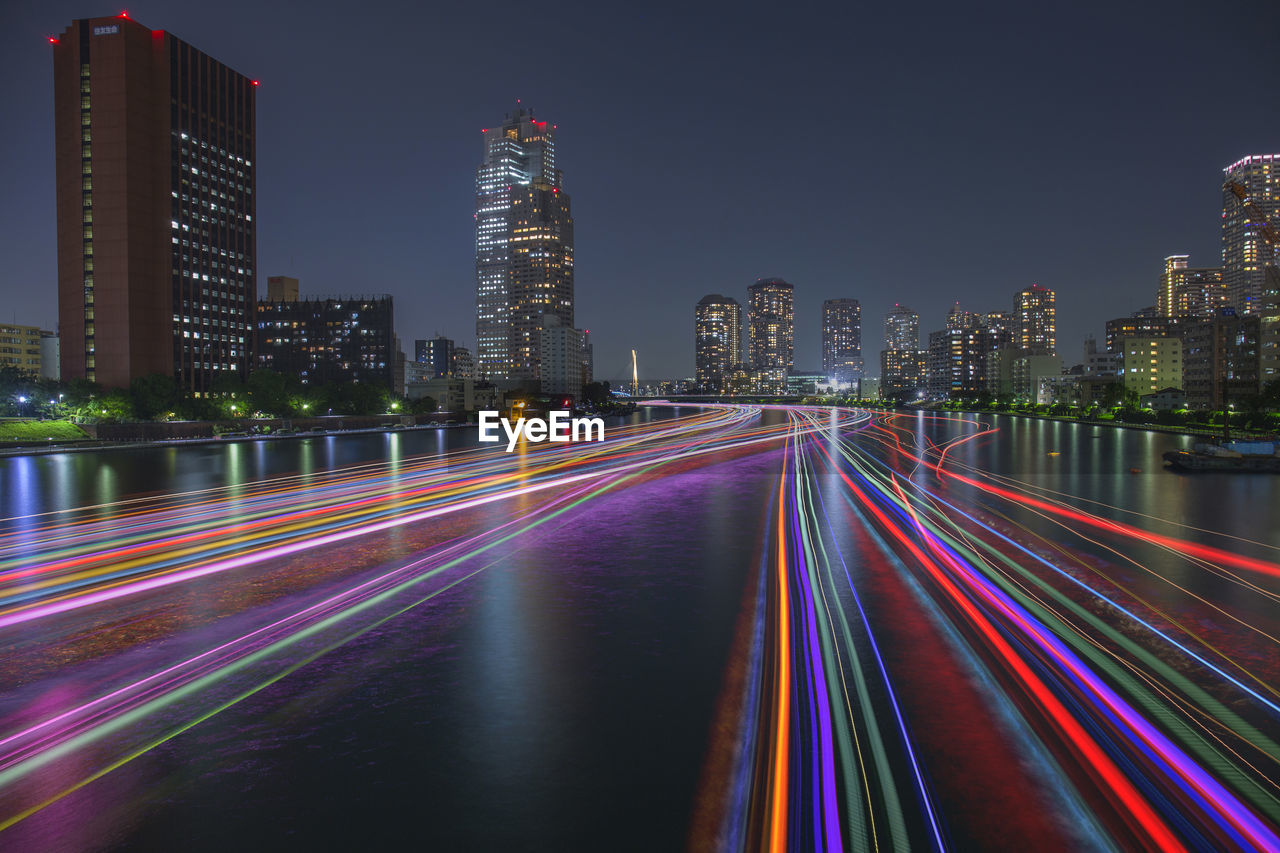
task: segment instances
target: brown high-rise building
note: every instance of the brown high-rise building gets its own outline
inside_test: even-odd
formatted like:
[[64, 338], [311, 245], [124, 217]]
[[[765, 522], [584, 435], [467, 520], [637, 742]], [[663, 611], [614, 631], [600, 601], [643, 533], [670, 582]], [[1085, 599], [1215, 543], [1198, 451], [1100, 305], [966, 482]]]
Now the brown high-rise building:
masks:
[[255, 147], [255, 82], [163, 31], [149, 29], [123, 15], [74, 21], [53, 43], [59, 300], [63, 379], [84, 377], [116, 388], [151, 372], [173, 375], [184, 389], [205, 393], [218, 376], [250, 368], [256, 298]]

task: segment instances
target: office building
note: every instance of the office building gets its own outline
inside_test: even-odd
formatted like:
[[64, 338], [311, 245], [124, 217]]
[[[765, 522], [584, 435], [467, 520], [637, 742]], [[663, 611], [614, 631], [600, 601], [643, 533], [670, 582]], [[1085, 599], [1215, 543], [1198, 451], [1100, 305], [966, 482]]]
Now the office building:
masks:
[[563, 191], [561, 171], [556, 167], [554, 126], [535, 119], [532, 111], [521, 107], [508, 114], [499, 126], [483, 130], [483, 159], [476, 176], [477, 374], [485, 379], [539, 380], [543, 316], [555, 316], [562, 327], [574, 327], [573, 253], [574, 239], [569, 195]]
[[1164, 317], [1211, 317], [1221, 308], [1227, 306], [1226, 289], [1223, 283], [1223, 272], [1221, 268], [1190, 268], [1188, 255], [1172, 255], [1166, 257], [1157, 295], [1157, 313]]
[[697, 385], [704, 391], [713, 392], [723, 391], [726, 377], [734, 367], [743, 361], [741, 337], [742, 331], [742, 307], [735, 299], [717, 294], [711, 294], [702, 298], [695, 307], [695, 377]]
[[838, 384], [854, 383], [863, 377], [863, 361], [861, 353], [861, 310], [859, 300], [843, 298], [824, 300], [822, 308], [822, 337], [823, 369], [828, 379]]
[[1014, 345], [1023, 355], [1050, 355], [1056, 353], [1056, 313], [1054, 292], [1037, 284], [1033, 284], [1015, 294], [1013, 325]]
[[403, 381], [404, 370], [396, 371], [396, 355], [400, 350], [394, 334], [393, 300], [389, 295], [375, 296], [315, 298], [273, 302], [266, 299], [258, 303], [256, 345], [258, 367], [297, 377], [305, 385], [313, 387], [336, 383], [357, 382], [377, 384], [393, 390]]
[[[1276, 262], [1277, 246], [1267, 244], [1262, 232], [1268, 222], [1280, 228], [1280, 154], [1258, 154], [1244, 157], [1224, 168], [1223, 205], [1221, 240], [1223, 280], [1227, 301], [1239, 314], [1254, 314], [1259, 312], [1264, 289], [1265, 265]], [[1236, 190], [1249, 201], [1250, 212]]]
[[63, 378], [86, 378], [113, 387], [126, 386], [134, 378], [154, 373], [173, 375], [184, 390], [204, 394], [218, 376], [228, 373], [244, 375], [251, 365], [256, 294], [255, 149], [255, 82], [165, 31], [149, 29], [123, 15], [74, 21], [53, 43], [59, 322]]
[[780, 368], [786, 372], [794, 367], [794, 286], [780, 278], [760, 279], [749, 287], [748, 314], [748, 364], [759, 371]]

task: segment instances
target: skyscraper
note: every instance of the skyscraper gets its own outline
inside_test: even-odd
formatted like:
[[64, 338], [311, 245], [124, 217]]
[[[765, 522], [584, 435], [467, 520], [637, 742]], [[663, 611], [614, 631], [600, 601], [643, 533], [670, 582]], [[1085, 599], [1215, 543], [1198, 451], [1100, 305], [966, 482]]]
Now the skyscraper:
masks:
[[851, 383], [863, 377], [863, 362], [861, 354], [861, 309], [858, 299], [827, 299], [823, 304], [822, 344], [823, 358], [823, 371], [827, 378], [838, 383]]
[[761, 279], [749, 287], [748, 320], [748, 352], [750, 366], [757, 369], [775, 368], [789, 371], [794, 365], [794, 286], [780, 278]]
[[1276, 260], [1276, 249], [1267, 245], [1261, 233], [1264, 224], [1246, 212], [1244, 203], [1231, 188], [1232, 184], [1238, 185], [1261, 217], [1274, 224], [1280, 211], [1280, 153], [1245, 156], [1224, 169], [1222, 229], [1222, 271], [1228, 305], [1245, 314], [1259, 313], [1258, 302], [1264, 291], [1265, 267], [1269, 259], [1273, 264]]
[[741, 333], [742, 327], [742, 307], [735, 299], [712, 293], [702, 298], [695, 307], [695, 375], [697, 383], [705, 390], [724, 391], [725, 378], [742, 359]]
[[906, 307], [896, 303], [894, 308], [886, 314], [884, 328], [884, 346], [886, 350], [919, 350], [919, 314]]
[[1222, 268], [1190, 268], [1188, 255], [1174, 255], [1164, 258], [1164, 269], [1157, 294], [1157, 310], [1161, 317], [1210, 317], [1227, 304], [1227, 298]]
[[884, 349], [881, 353], [880, 367], [881, 389], [882, 396], [889, 399], [911, 399], [925, 387], [927, 352], [920, 348], [919, 325], [919, 315], [905, 306], [897, 304], [887, 313], [884, 322]]
[[562, 175], [555, 165], [554, 126], [534, 118], [532, 110], [517, 108], [497, 127], [483, 130], [483, 159], [476, 178], [477, 373], [483, 378], [538, 380], [544, 314], [555, 316], [562, 326], [574, 326], [573, 253], [573, 225], [568, 194], [562, 191]]
[[216, 376], [250, 369], [256, 299], [255, 146], [256, 83], [166, 32], [149, 29], [123, 15], [74, 21], [53, 43], [59, 303], [63, 378], [83, 377], [110, 386], [125, 386], [134, 378], [152, 373], [171, 375], [188, 391], [207, 392]]
[[1056, 313], [1054, 292], [1037, 284], [1033, 284], [1016, 293], [1014, 307], [1014, 336], [1013, 343], [1020, 353], [1026, 355], [1047, 355], [1056, 353]]

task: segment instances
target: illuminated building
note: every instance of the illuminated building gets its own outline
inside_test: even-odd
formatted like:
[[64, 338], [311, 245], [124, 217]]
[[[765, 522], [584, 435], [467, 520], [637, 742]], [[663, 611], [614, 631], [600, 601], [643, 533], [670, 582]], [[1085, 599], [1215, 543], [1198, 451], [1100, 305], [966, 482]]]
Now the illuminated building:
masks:
[[880, 362], [881, 395], [887, 399], [912, 399], [925, 387], [927, 352], [921, 349], [919, 343], [919, 314], [904, 306], [897, 304], [886, 315], [884, 325], [884, 349], [881, 353]]
[[1263, 295], [1266, 262], [1276, 262], [1275, 248], [1268, 248], [1261, 235], [1262, 223], [1253, 220], [1247, 215], [1241, 202], [1225, 184], [1233, 182], [1242, 185], [1249, 199], [1261, 215], [1274, 224], [1280, 211], [1280, 153], [1245, 156], [1224, 169], [1223, 207], [1221, 240], [1223, 281], [1228, 304], [1242, 314], [1255, 314], [1260, 310], [1259, 301]]
[[440, 335], [431, 339], [421, 339], [415, 340], [414, 361], [427, 366], [426, 375], [428, 379], [452, 375], [453, 369], [454, 341]]
[[889, 349], [881, 351], [881, 365], [880, 390], [883, 397], [889, 399], [913, 399], [925, 385], [927, 353], [919, 349]]
[[742, 362], [742, 307], [735, 299], [712, 293], [702, 298], [695, 307], [695, 375], [697, 384], [705, 391], [724, 391], [726, 377], [735, 366]]
[[863, 360], [861, 354], [861, 310], [859, 301], [855, 299], [833, 299], [822, 302], [822, 336], [823, 370], [829, 380], [840, 384], [855, 382], [863, 377]]
[[1176, 337], [1134, 337], [1124, 339], [1120, 372], [1125, 387], [1140, 396], [1154, 394], [1159, 391], [1170, 388], [1182, 389], [1183, 385], [1183, 362], [1182, 341]]
[[1179, 336], [1188, 323], [1193, 321], [1189, 318], [1156, 316], [1141, 311], [1129, 317], [1110, 320], [1105, 323], [1107, 352], [1118, 354], [1122, 352], [1122, 343], [1125, 338], [1136, 337], [1158, 337]]
[[748, 362], [751, 367], [764, 370], [778, 368], [789, 371], [794, 365], [794, 286], [781, 279], [771, 278], [759, 280], [749, 287], [748, 314]]
[[62, 338], [62, 374], [64, 379], [85, 378], [113, 387], [127, 386], [132, 379], [154, 373], [173, 375], [183, 389], [203, 394], [217, 377], [228, 372], [244, 375], [251, 365], [256, 294], [255, 151], [256, 83], [166, 32], [149, 29], [124, 16], [75, 20], [53, 43], [59, 325]]
[[979, 315], [961, 310], [956, 305], [949, 313], [945, 330], [930, 332], [926, 366], [926, 386], [929, 398], [942, 399], [976, 396], [985, 389], [985, 374], [987, 354], [990, 350], [987, 331]]
[[1157, 294], [1157, 312], [1163, 317], [1210, 317], [1227, 304], [1227, 297], [1222, 268], [1192, 268], [1188, 266], [1189, 255], [1173, 255], [1165, 258], [1165, 264]]
[[1048, 355], [1056, 353], [1056, 313], [1054, 292], [1037, 284], [1033, 284], [1015, 294], [1013, 329], [1014, 335], [1013, 344], [1023, 355]]
[[9, 324], [0, 324], [0, 368], [9, 367], [34, 377], [44, 377], [47, 372], [44, 367], [42, 349], [44, 337], [53, 333], [44, 332], [38, 327]]
[[535, 120], [532, 110], [518, 108], [506, 116], [500, 126], [483, 130], [483, 160], [477, 171], [476, 186], [477, 375], [485, 379], [538, 380], [543, 316], [555, 316], [562, 326], [574, 326], [573, 253], [573, 225], [568, 194], [562, 191], [562, 175], [555, 165], [554, 126]]
[[398, 385], [395, 368], [399, 348], [395, 340], [392, 296], [384, 295], [369, 297], [312, 298], [286, 301], [264, 300], [258, 303], [256, 346], [258, 366], [288, 375], [297, 376], [303, 384], [314, 387], [332, 383], [367, 382], [393, 389]]
[[919, 350], [919, 315], [910, 309], [899, 304], [895, 304], [894, 308], [886, 314], [884, 329], [884, 347], [888, 350]]

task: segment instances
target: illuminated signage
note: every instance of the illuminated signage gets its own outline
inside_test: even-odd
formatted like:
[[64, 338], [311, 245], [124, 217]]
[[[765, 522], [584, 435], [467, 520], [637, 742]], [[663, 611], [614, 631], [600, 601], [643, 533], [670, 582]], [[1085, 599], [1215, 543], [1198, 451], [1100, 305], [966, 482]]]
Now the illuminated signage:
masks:
[[114, 25], [95, 26], [93, 30], [93, 35], [97, 36], [100, 35], [115, 34], [119, 32], [119, 25], [112, 24]]

